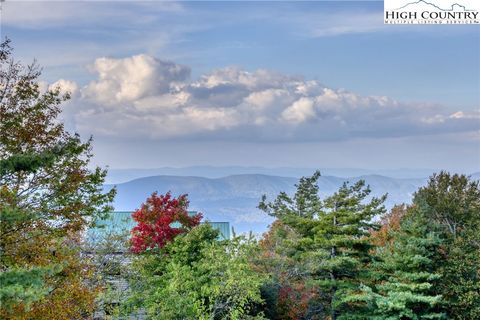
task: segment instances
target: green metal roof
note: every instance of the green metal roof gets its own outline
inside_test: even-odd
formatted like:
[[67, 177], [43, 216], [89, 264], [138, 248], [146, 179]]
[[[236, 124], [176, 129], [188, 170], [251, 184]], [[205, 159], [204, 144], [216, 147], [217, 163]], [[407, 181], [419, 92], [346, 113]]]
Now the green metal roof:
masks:
[[230, 223], [228, 222], [213, 222], [207, 221], [204, 223], [207, 223], [211, 225], [213, 229], [219, 230], [220, 234], [219, 236], [220, 240], [225, 240], [230, 239]]
[[[93, 243], [97, 243], [103, 240], [110, 235], [129, 234], [131, 229], [137, 224], [132, 217], [132, 211], [115, 211], [111, 213], [109, 218], [96, 221], [96, 227], [92, 228], [87, 231], [87, 240]], [[206, 221], [203, 223], [208, 223], [215, 229], [220, 231], [219, 240], [230, 239], [230, 226], [229, 222], [216, 222]], [[198, 213], [195, 211], [188, 211], [190, 217]], [[180, 226], [179, 222], [175, 222], [170, 226], [175, 227]]]

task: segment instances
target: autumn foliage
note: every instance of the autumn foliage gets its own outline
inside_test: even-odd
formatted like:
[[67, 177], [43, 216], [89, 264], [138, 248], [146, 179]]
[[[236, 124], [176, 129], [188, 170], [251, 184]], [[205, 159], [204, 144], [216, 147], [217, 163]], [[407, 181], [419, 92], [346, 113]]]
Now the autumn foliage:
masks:
[[96, 306], [96, 297], [101, 289], [96, 277], [93, 264], [81, 254], [82, 232], [98, 218], [106, 216], [113, 208], [109, 205], [115, 194], [115, 189], [103, 194], [103, 184], [107, 172], [100, 168], [91, 166], [92, 151], [91, 140], [82, 141], [78, 135], [67, 131], [59, 118], [64, 104], [69, 98], [68, 94], [62, 95], [59, 88], [44, 90], [39, 83], [40, 69], [35, 63], [25, 66], [13, 58], [9, 39], [0, 44], [0, 243], [0, 319], [38, 320], [84, 319], [92, 316]]
[[172, 197], [170, 191], [164, 195], [159, 195], [155, 192], [149, 197], [141, 207], [132, 214], [133, 219], [138, 223], [131, 231], [132, 235], [131, 242], [131, 250], [135, 253], [140, 253], [150, 249], [161, 248], [176, 236], [189, 230], [199, 224], [203, 215], [199, 213], [190, 217], [187, 210], [189, 203], [186, 194], [178, 196], [178, 198]]
[[407, 209], [409, 208], [404, 204], [400, 205], [397, 205], [391, 209], [391, 211], [383, 216], [380, 221], [381, 222], [381, 226], [379, 230], [371, 230], [371, 239], [373, 243], [377, 246], [384, 246], [394, 240], [394, 233], [400, 230], [401, 226], [401, 222], [408, 212]]
[[307, 316], [310, 303], [316, 296], [315, 290], [306, 286], [305, 280], [302, 276], [302, 267], [292, 256], [296, 249], [291, 245], [298, 241], [298, 235], [295, 231], [280, 220], [276, 220], [272, 224], [269, 230], [259, 242], [260, 253], [259, 260], [255, 262], [257, 272], [261, 273], [272, 274], [271, 282], [264, 287], [264, 294], [267, 298], [268, 302], [272, 307], [267, 308], [266, 313], [269, 318], [278, 319], [301, 319]]

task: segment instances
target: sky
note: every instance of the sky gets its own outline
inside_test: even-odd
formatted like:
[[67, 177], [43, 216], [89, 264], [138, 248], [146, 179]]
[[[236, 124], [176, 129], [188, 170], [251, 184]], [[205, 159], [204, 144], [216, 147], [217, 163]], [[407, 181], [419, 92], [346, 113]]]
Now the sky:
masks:
[[366, 168], [370, 169], [429, 168], [471, 173], [480, 169], [480, 26], [471, 25], [383, 25], [383, 1], [323, 1], [295, 2], [217, 1], [213, 2], [137, 1], [38, 1], [32, 2], [7, 0], [1, 4], [1, 36], [11, 38], [15, 57], [28, 64], [35, 58], [43, 68], [42, 89], [59, 88], [73, 96], [63, 107], [62, 118], [68, 130], [77, 132], [86, 138], [93, 134], [95, 163], [112, 168], [143, 168], [202, 165], [231, 166]]

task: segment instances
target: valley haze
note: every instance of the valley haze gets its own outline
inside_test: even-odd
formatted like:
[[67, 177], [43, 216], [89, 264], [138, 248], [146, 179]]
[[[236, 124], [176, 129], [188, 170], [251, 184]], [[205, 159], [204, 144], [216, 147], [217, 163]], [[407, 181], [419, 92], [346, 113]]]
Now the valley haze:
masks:
[[[118, 192], [114, 203], [115, 211], [132, 211], [138, 208], [152, 192], [156, 191], [161, 194], [171, 191], [173, 195], [188, 194], [190, 202], [190, 209], [204, 213], [204, 219], [212, 221], [228, 221], [234, 227], [236, 232], [243, 233], [252, 231], [258, 235], [266, 231], [273, 218], [256, 208], [263, 194], [272, 201], [281, 190], [293, 195], [299, 177], [312, 175], [315, 170], [310, 168], [273, 168], [251, 167], [228, 167], [198, 166], [196, 167], [174, 168], [168, 167], [152, 169], [111, 169], [107, 178], [108, 183], [104, 189], [109, 190], [115, 185]], [[388, 210], [396, 204], [410, 203], [414, 192], [426, 183], [429, 177], [436, 170], [426, 169], [370, 170], [362, 169], [323, 169], [319, 182], [319, 190], [322, 197], [330, 196], [346, 181], [353, 183], [359, 180], [365, 180], [371, 188], [373, 197], [389, 193], [385, 205]], [[480, 171], [470, 175], [475, 179], [480, 179]]]

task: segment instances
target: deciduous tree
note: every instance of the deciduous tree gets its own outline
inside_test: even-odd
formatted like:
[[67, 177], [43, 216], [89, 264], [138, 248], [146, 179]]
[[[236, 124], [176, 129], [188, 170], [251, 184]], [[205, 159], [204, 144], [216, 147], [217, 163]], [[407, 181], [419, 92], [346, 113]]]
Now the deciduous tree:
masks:
[[26, 67], [12, 59], [11, 43], [7, 40], [0, 45], [0, 224], [0, 266], [2, 282], [0, 293], [2, 301], [0, 317], [8, 319], [76, 319], [92, 312], [97, 289], [89, 284], [92, 274], [88, 264], [80, 259], [79, 252], [80, 233], [99, 216], [105, 216], [111, 209], [109, 203], [113, 198], [115, 190], [103, 194], [102, 187], [106, 171], [99, 168], [89, 169], [91, 157], [91, 139], [83, 143], [78, 135], [68, 133], [58, 118], [62, 103], [69, 98], [68, 94], [62, 96], [59, 88], [42, 92], [38, 80], [40, 73], [35, 63]]
[[300, 237], [290, 226], [286, 225], [280, 220], [275, 220], [266, 234], [265, 233], [259, 244], [258, 254], [253, 261], [255, 271], [265, 275], [268, 279], [262, 287], [262, 297], [266, 300], [265, 309], [265, 315], [270, 319], [313, 319], [318, 318], [318, 311], [315, 307], [318, 300], [318, 292], [313, 288], [307, 286], [309, 273], [302, 259], [297, 255], [298, 251], [296, 247]]
[[480, 193], [479, 182], [469, 179], [466, 175], [452, 174], [445, 172], [441, 172], [432, 176], [426, 186], [421, 188], [415, 193], [413, 202], [415, 214], [424, 220], [431, 229], [437, 231], [443, 240], [440, 250], [441, 258], [436, 261], [437, 270], [442, 275], [442, 281], [438, 282], [437, 291], [445, 298], [447, 314], [454, 319], [473, 319], [480, 318]]
[[178, 235], [186, 232], [199, 224], [202, 218], [202, 214], [198, 213], [190, 217], [187, 210], [189, 202], [186, 195], [181, 195], [177, 198], [172, 197], [169, 191], [166, 195], [160, 195], [153, 193], [140, 208], [131, 215], [138, 224], [132, 229], [131, 250], [136, 253], [140, 253], [148, 250], [161, 248]]
[[218, 231], [213, 229], [209, 224], [202, 224], [179, 236], [157, 251], [152, 251], [139, 256], [133, 267], [140, 272], [140, 276], [131, 282], [133, 293], [130, 303], [146, 310], [148, 319], [263, 319], [262, 314], [258, 310], [258, 305], [262, 303], [260, 295], [261, 277], [253, 271], [249, 262], [252, 248], [250, 242], [237, 238], [225, 241], [218, 241]]

